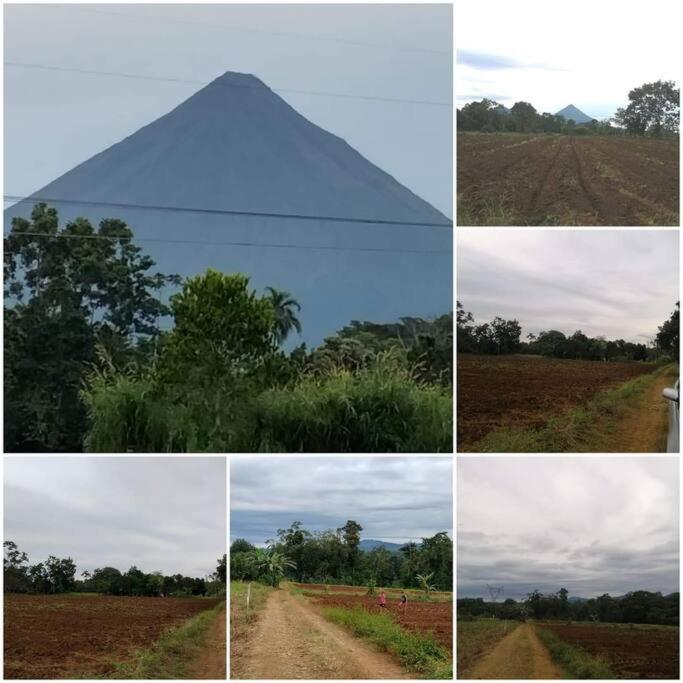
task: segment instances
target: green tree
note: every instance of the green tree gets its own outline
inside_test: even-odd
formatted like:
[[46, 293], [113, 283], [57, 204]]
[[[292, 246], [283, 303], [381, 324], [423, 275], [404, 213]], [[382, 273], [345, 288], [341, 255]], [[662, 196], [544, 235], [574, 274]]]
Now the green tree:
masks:
[[297, 315], [301, 308], [300, 304], [287, 292], [275, 289], [270, 287], [266, 287], [267, 297], [270, 301], [274, 312], [274, 333], [275, 339], [278, 345], [282, 344], [293, 330], [300, 334], [302, 327]]
[[86, 219], [75, 219], [60, 230], [57, 210], [39, 202], [33, 209], [30, 220], [14, 217], [10, 233], [4, 239], [5, 355], [5, 448], [9, 451], [82, 451], [85, 426], [85, 410], [79, 394], [89, 364], [95, 360], [95, 344], [101, 343], [120, 353], [127, 353], [138, 335], [153, 337], [158, 334], [157, 320], [169, 311], [155, 294], [163, 288], [178, 282], [178, 277], [149, 272], [155, 263], [134, 244], [132, 231], [120, 220], [104, 219], [96, 230]]
[[679, 357], [680, 315], [680, 302], [676, 302], [675, 309], [670, 318], [666, 321], [658, 329], [658, 333], [656, 336], [656, 343], [658, 347], [677, 361]]
[[515, 123], [517, 132], [533, 132], [538, 124], [539, 120], [537, 111], [530, 103], [521, 101], [515, 103], [510, 110], [510, 115]]
[[4, 592], [29, 592], [31, 584], [29, 577], [28, 557], [26, 553], [20, 550], [15, 542], [7, 540], [3, 542], [4, 552], [3, 568], [4, 586]]
[[430, 592], [436, 590], [436, 586], [430, 583], [433, 578], [433, 573], [426, 574], [417, 574], [416, 579], [418, 583], [419, 588], [425, 593], [425, 596], [428, 596]]
[[648, 133], [658, 138], [666, 133], [671, 134], [678, 134], [680, 113], [680, 92], [674, 81], [658, 81], [645, 84], [628, 92], [629, 102], [627, 107], [618, 109], [614, 119], [617, 124], [624, 127], [629, 133], [641, 135]]

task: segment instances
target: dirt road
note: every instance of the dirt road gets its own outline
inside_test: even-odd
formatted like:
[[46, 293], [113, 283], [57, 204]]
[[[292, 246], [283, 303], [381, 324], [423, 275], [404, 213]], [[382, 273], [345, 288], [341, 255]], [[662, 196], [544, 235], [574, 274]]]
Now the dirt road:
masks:
[[666, 443], [668, 427], [668, 401], [661, 396], [663, 389], [674, 385], [676, 378], [676, 372], [672, 370], [663, 373], [657, 377], [651, 386], [646, 390], [636, 406], [631, 410], [620, 420], [614, 433], [609, 435], [607, 450], [613, 452], [657, 453], [666, 451]]
[[540, 641], [531, 625], [523, 623], [503, 639], [485, 656], [467, 672], [463, 678], [474, 679], [559, 679], [563, 678], [563, 672], [552, 660], [548, 651]]
[[205, 640], [205, 645], [195, 660], [190, 664], [186, 678], [191, 680], [200, 679], [226, 679], [226, 613], [222, 609], [217, 615], [207, 632]]
[[412, 677], [390, 655], [380, 652], [317, 614], [312, 607], [283, 589], [272, 592], [260, 617], [256, 631], [248, 646], [248, 650], [240, 661], [238, 670], [231, 672], [231, 678], [250, 679], [402, 679]]

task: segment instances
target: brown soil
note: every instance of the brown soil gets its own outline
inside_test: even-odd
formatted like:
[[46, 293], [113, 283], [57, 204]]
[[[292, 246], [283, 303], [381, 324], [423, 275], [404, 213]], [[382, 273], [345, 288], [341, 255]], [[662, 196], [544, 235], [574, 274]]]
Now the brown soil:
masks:
[[491, 431], [506, 426], [533, 428], [542, 427], [549, 417], [563, 412], [589, 400], [600, 391], [611, 388], [654, 370], [652, 366], [634, 363], [607, 362], [553, 359], [528, 356], [487, 356], [460, 354], [457, 359], [457, 430], [459, 451], [465, 451]]
[[625, 138], [506, 134], [494, 135], [469, 134], [458, 136], [458, 204], [461, 210], [458, 225], [480, 224], [492, 210], [502, 211], [511, 225], [563, 224], [602, 225], [677, 225], [679, 209], [679, 168], [677, 139], [658, 140]]
[[652, 628], [633, 626], [559, 624], [542, 624], [543, 628], [550, 630], [561, 639], [569, 644], [583, 649], [592, 655], [606, 658], [617, 678], [634, 679], [679, 679], [679, 630], [675, 628]]
[[260, 616], [258, 624], [237, 666], [231, 667], [231, 679], [403, 679], [412, 677], [390, 655], [376, 650], [339, 627], [328, 622], [304, 601], [281, 589], [273, 592]]
[[124, 661], [135, 650], [148, 647], [165, 631], [178, 626], [188, 619], [203, 611], [214, 607], [219, 600], [202, 599], [96, 596], [48, 596], [8, 594], [4, 596], [4, 678], [73, 678], [84, 674], [103, 676], [113, 671], [113, 661]]
[[226, 680], [226, 616], [223, 610], [215, 618], [206, 635], [204, 646], [198, 655], [191, 663], [185, 678], [193, 680], [197, 679], [212, 680]]
[[538, 638], [532, 626], [528, 624], [520, 624], [517, 628], [499, 642], [494, 649], [477, 662], [467, 671], [459, 674], [458, 678], [477, 679], [542, 679], [547, 680], [563, 678], [563, 672], [552, 660], [548, 651]]

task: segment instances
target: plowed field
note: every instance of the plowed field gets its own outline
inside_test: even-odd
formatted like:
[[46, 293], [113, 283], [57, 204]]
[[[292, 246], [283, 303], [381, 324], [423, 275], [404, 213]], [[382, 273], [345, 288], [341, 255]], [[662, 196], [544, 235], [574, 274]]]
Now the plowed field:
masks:
[[652, 139], [625, 137], [576, 137], [559, 135], [489, 134], [459, 134], [457, 142], [458, 225], [677, 225], [679, 212], [679, 139]]
[[101, 676], [113, 671], [112, 662], [125, 660], [134, 650], [148, 647], [165, 631], [178, 625], [202, 611], [214, 607], [218, 601], [213, 599], [88, 596], [34, 596], [9, 594], [4, 596], [4, 677], [41, 679], [58, 678], [71, 678], [87, 674]]
[[602, 656], [609, 660], [611, 669], [619, 678], [636, 679], [679, 679], [679, 631], [675, 628], [657, 628], [602, 625], [550, 624], [538, 624], [550, 630], [567, 643], [585, 650], [595, 656]]
[[541, 358], [529, 356], [485, 356], [462, 354], [457, 358], [457, 430], [459, 451], [467, 451], [479, 440], [496, 429], [505, 426], [531, 428], [542, 427], [550, 417], [587, 401], [599, 392], [653, 371], [656, 367], [635, 363], [605, 362]]
[[341, 607], [348, 608], [361, 607], [369, 611], [377, 613], [381, 609], [388, 614], [398, 623], [407, 630], [415, 632], [425, 632], [432, 633], [434, 637], [448, 652], [452, 651], [453, 624], [452, 617], [452, 603], [440, 602], [421, 602], [409, 601], [407, 609], [405, 613], [400, 610], [398, 600], [387, 599], [387, 607], [383, 609], [378, 606], [378, 597], [373, 597], [337, 594], [308, 598], [313, 604], [323, 607]]

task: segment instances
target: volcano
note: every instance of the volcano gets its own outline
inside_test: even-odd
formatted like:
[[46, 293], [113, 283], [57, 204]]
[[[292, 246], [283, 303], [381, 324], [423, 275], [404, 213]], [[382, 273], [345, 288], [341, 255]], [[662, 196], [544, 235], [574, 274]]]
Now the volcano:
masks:
[[568, 120], [574, 120], [576, 124], [589, 123], [594, 120], [572, 104], [571, 104], [554, 114], [557, 116], [561, 116]]
[[[345, 141], [308, 121], [256, 77], [228, 71], [165, 115], [79, 165], [4, 212], [7, 230], [12, 216], [28, 217], [38, 197], [59, 209], [60, 224], [82, 215], [95, 223], [104, 218], [118, 218], [129, 224], [143, 249], [155, 259], [159, 271], [193, 277], [209, 268], [247, 274], [257, 292], [269, 285], [288, 292], [301, 303], [302, 337], [308, 344], [316, 344], [354, 319], [390, 322], [402, 316], [430, 317], [452, 310], [452, 231], [449, 219], [350, 147]], [[162, 210], [157, 207], [194, 208], [199, 212]], [[334, 221], [311, 217], [350, 218], [360, 222]], [[220, 211], [256, 213], [261, 215], [225, 215]], [[263, 214], [288, 214], [284, 219]]]

